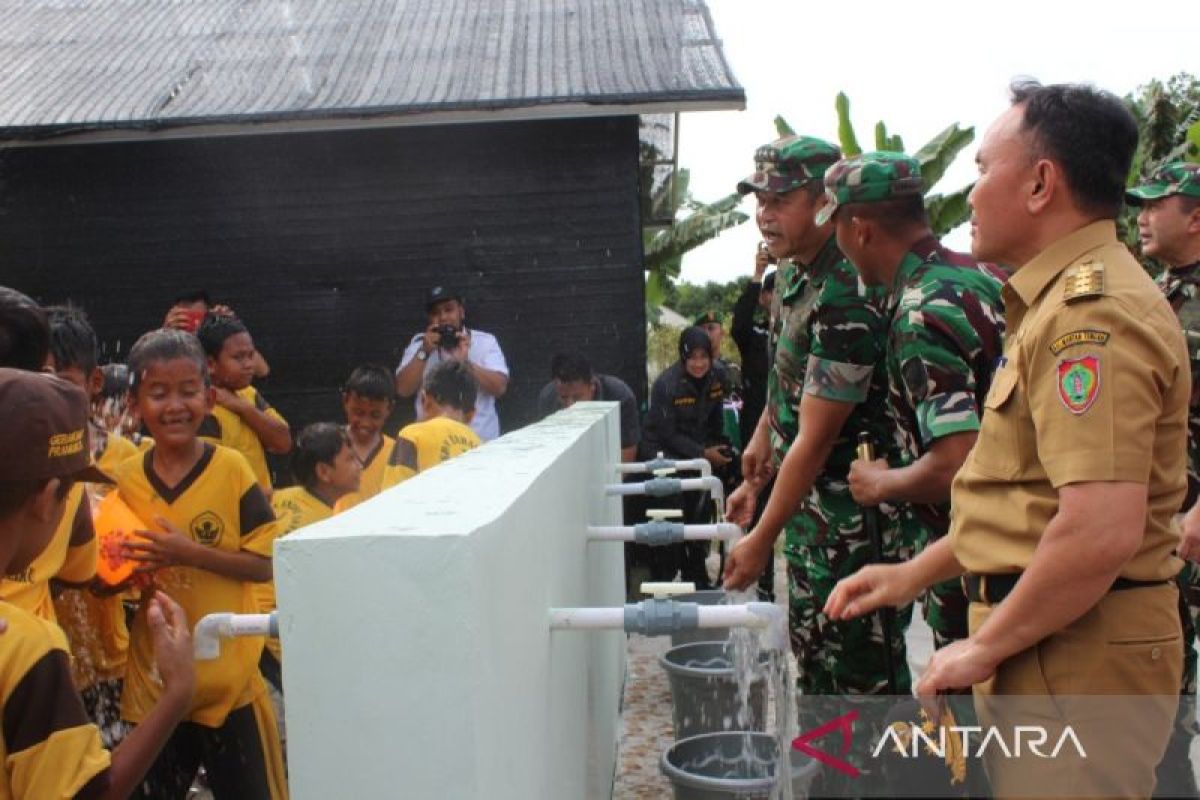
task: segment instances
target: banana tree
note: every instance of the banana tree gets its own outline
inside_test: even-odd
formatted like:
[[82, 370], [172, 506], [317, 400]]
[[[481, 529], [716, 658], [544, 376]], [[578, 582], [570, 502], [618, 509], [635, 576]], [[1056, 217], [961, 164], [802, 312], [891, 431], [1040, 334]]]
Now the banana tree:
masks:
[[689, 213], [679, 218], [669, 227], [656, 230], [643, 229], [644, 265], [647, 272], [646, 301], [648, 308], [653, 309], [662, 304], [668, 287], [679, 275], [684, 255], [727, 230], [747, 221], [748, 215], [736, 209], [742, 197], [735, 193], [711, 203], [705, 203], [692, 198], [688, 189], [689, 171], [681, 168], [676, 177], [676, 190], [683, 199], [678, 206]]
[[[966, 221], [970, 214], [967, 200], [972, 184], [946, 194], [930, 193], [929, 189], [940, 180], [959, 153], [974, 140], [974, 131], [972, 127], [963, 128], [954, 122], [912, 155], [920, 162], [926, 188], [925, 203], [932, 229], [940, 237]], [[835, 101], [839, 146], [847, 157], [859, 155], [863, 152], [850, 117], [850, 100], [844, 92], [839, 92]], [[890, 134], [884, 121], [879, 121], [874, 128], [874, 148], [881, 151], [905, 152], [903, 139], [897, 134]], [[782, 116], [776, 116], [775, 126], [779, 136], [791, 135], [795, 132]]]

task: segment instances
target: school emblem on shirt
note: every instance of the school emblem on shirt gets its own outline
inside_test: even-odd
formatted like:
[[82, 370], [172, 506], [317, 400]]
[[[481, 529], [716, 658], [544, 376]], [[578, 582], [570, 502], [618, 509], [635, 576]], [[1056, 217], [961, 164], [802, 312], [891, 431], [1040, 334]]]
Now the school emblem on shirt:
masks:
[[224, 526], [220, 517], [211, 511], [205, 511], [191, 521], [189, 528], [194, 539], [203, 545], [211, 546], [216, 544], [224, 530]]
[[1064, 359], [1059, 362], [1057, 369], [1059, 395], [1067, 409], [1077, 415], [1081, 415], [1091, 407], [1098, 396], [1099, 382], [1099, 358], [1095, 356], [1084, 356], [1076, 359]]

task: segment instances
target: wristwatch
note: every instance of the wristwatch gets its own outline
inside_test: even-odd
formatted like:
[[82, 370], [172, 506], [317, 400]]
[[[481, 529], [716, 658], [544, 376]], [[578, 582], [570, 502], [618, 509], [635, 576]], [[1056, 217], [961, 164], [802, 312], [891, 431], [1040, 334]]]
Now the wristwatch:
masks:
[[415, 353], [415, 358], [423, 362], [427, 360], [429, 355], [428, 351], [422, 350], [418, 350], [416, 354]]

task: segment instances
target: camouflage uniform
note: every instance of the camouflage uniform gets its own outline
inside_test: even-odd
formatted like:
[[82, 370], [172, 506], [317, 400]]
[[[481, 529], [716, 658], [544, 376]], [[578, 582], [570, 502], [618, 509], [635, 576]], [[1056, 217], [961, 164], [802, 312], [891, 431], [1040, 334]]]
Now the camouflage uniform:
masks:
[[[1177, 790], [1195, 796], [1195, 784], [1188, 751], [1191, 741], [1197, 730], [1194, 699], [1197, 693], [1197, 667], [1196, 634], [1200, 626], [1200, 565], [1186, 560], [1177, 580], [1180, 591], [1180, 614], [1185, 644], [1181, 694], [1184, 698], [1176, 719], [1176, 729], [1158, 772], [1157, 796], [1166, 796], [1159, 792]], [[1179, 317], [1185, 336], [1191, 363], [1192, 388], [1187, 429], [1188, 476], [1187, 493], [1182, 510], [1187, 512], [1200, 498], [1200, 262], [1163, 270], [1154, 280]], [[1161, 166], [1148, 180], [1127, 192], [1126, 198], [1130, 205], [1139, 206], [1146, 200], [1154, 200], [1177, 194], [1200, 198], [1200, 164], [1173, 162]]]
[[[902, 260], [888, 294], [886, 363], [889, 383], [889, 410], [894, 420], [899, 459], [892, 466], [905, 467], [922, 457], [939, 437], [979, 430], [981, 409], [1002, 349], [1004, 323], [1001, 288], [1006, 275], [996, 267], [979, 264], [968, 256], [945, 249], [932, 235], [915, 242]], [[870, 153], [840, 162], [825, 174], [828, 216], [842, 205], [886, 200], [907, 195], [920, 196], [922, 188], [919, 162], [901, 153]], [[967, 636], [967, 600], [959, 579], [932, 586], [923, 597], [922, 608], [938, 648]], [[910, 538], [922, 546], [943, 536], [949, 531], [950, 505], [946, 504], [903, 504], [902, 509]]]
[[[821, 611], [836, 582], [871, 562], [872, 551], [859, 508], [849, 493], [846, 473], [855, 456], [856, 438], [864, 430], [885, 449], [891, 440], [884, 412], [887, 383], [882, 361], [883, 313], [881, 295], [868, 296], [831, 237], [811, 264], [801, 265], [785, 260], [778, 266], [770, 342], [770, 369], [767, 382], [767, 411], [774, 462], [778, 466], [798, 434], [798, 409], [803, 393], [856, 405], [809, 493], [785, 527], [789, 580], [791, 640], [798, 663], [800, 690], [809, 694], [886, 693], [887, 673], [879, 614], [845, 622], [833, 622]], [[837, 150], [827, 143], [806, 137], [788, 137], [759, 150], [757, 174], [739, 184], [739, 191], [787, 192], [819, 177], [837, 158]], [[903, 637], [912, 609], [899, 610], [891, 637], [898, 693], [908, 693], [911, 688]], [[898, 560], [911, 556], [911, 543], [903, 539], [896, 508], [883, 508], [882, 513], [885, 557]]]

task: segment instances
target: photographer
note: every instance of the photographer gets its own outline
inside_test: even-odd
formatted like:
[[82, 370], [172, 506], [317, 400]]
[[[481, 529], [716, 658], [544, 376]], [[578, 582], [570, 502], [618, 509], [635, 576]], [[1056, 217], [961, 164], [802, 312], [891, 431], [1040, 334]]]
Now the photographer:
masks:
[[[495, 401], [505, 393], [508, 381], [508, 368], [503, 354], [495, 337], [483, 331], [473, 330], [465, 326], [465, 308], [461, 294], [449, 287], [437, 286], [429, 291], [426, 302], [428, 325], [424, 332], [416, 334], [405, 349], [395, 380], [396, 391], [402, 398], [416, 395], [427, 369], [434, 365], [453, 359], [467, 364], [479, 387], [474, 416], [470, 426], [485, 442], [499, 436], [500, 430]], [[419, 395], [414, 403], [418, 420], [425, 419]]]

